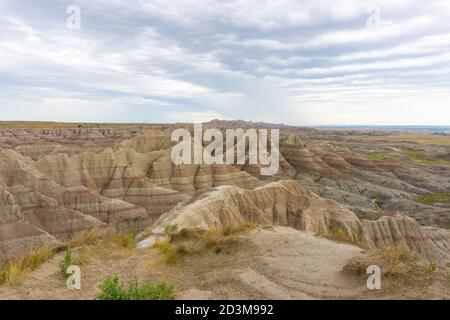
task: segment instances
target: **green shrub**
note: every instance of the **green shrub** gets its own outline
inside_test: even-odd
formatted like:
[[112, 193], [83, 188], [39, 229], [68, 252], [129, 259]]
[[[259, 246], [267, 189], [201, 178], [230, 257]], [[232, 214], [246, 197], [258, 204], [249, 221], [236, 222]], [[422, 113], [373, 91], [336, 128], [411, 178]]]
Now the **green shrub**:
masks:
[[173, 286], [163, 281], [154, 282], [148, 281], [140, 285], [136, 276], [127, 286], [122, 282], [121, 283], [117, 274], [114, 277], [107, 279], [99, 286], [101, 292], [96, 298], [100, 300], [173, 300], [175, 297], [173, 291]]
[[67, 273], [67, 271], [68, 267], [75, 264], [75, 259], [73, 255], [72, 251], [70, 247], [68, 247], [65, 252], [64, 257], [59, 266], [59, 273], [61, 277], [61, 278], [66, 279], [71, 275]]
[[176, 224], [169, 224], [165, 226], [164, 231], [166, 235], [171, 235], [177, 231], [178, 229], [178, 225]]

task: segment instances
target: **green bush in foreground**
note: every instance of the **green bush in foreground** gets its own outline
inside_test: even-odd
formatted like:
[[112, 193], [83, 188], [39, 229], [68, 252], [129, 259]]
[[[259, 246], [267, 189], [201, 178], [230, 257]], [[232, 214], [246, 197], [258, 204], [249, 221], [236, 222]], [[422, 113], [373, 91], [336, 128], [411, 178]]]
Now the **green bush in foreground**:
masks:
[[175, 297], [173, 291], [173, 286], [163, 281], [154, 282], [148, 281], [140, 285], [136, 277], [126, 286], [119, 279], [117, 274], [113, 277], [105, 280], [99, 287], [101, 289], [101, 293], [96, 298], [100, 300], [173, 300]]

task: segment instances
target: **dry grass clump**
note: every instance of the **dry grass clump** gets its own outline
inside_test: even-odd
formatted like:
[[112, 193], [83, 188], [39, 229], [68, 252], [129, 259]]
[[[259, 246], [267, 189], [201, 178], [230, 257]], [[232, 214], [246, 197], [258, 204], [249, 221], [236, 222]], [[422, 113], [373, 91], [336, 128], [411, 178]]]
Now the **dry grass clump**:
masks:
[[225, 236], [227, 236], [238, 233], [246, 231], [250, 229], [254, 229], [256, 226], [256, 224], [252, 222], [243, 220], [245, 221], [241, 221], [236, 225], [231, 225], [233, 226], [227, 225], [229, 226], [224, 226], [222, 230], [222, 234]]
[[217, 229], [210, 229], [204, 232], [202, 237], [204, 244], [206, 248], [211, 248], [215, 246], [221, 234]]
[[165, 239], [166, 240], [161, 240], [156, 242], [153, 246], [155, 248], [159, 250], [162, 255], [164, 261], [168, 264], [176, 264], [178, 261], [178, 251], [171, 245], [170, 241]]
[[122, 233], [112, 236], [111, 241], [112, 243], [117, 245], [123, 248], [131, 248], [136, 246], [136, 242], [135, 237], [133, 233], [129, 232], [130, 233]]
[[175, 242], [186, 241], [195, 241], [201, 239], [203, 234], [205, 231], [204, 230], [196, 229], [182, 229], [176, 233], [175, 233], [170, 236], [171, 241]]
[[99, 240], [103, 239], [108, 235], [108, 231], [95, 228], [88, 231], [82, 232], [77, 234], [70, 240], [69, 245], [71, 248], [76, 247], [84, 245], [96, 245]]
[[[255, 228], [257, 225], [252, 222], [246, 221], [242, 221], [235, 225], [228, 225], [223, 227], [221, 231], [217, 229], [212, 228], [204, 232], [202, 237], [204, 244], [206, 248], [212, 248], [220, 243], [229, 242], [222, 238], [225, 237], [230, 237], [236, 234], [238, 234]], [[215, 250], [216, 253], [219, 250]]]
[[218, 254], [223, 253], [227, 254], [230, 253], [230, 248], [237, 242], [234, 236], [235, 235], [255, 227], [255, 224], [247, 221], [243, 221], [238, 224], [231, 226], [226, 226], [221, 230], [213, 227], [207, 230], [195, 229], [182, 229], [176, 232], [165, 232], [166, 236], [165, 239], [156, 242], [153, 247], [159, 250], [162, 255], [164, 261], [169, 264], [174, 264], [178, 262], [180, 258], [187, 255], [202, 254], [212, 249], [212, 252]]
[[93, 252], [92, 247], [90, 247], [84, 246], [79, 249], [77, 253], [77, 259], [81, 265], [84, 265], [88, 263]]
[[427, 263], [421, 258], [417, 252], [413, 251], [404, 243], [400, 243], [395, 245], [389, 246], [381, 250], [376, 250], [370, 251], [352, 259], [343, 269], [344, 272], [356, 275], [365, 275], [369, 265], [376, 265], [380, 267], [383, 276], [390, 277], [402, 277], [427, 271]]
[[348, 241], [349, 239], [349, 237], [343, 227], [340, 226], [336, 226], [331, 229], [331, 238], [332, 238], [339, 241]]
[[0, 271], [0, 284], [13, 285], [18, 285], [22, 283], [26, 278], [28, 274], [34, 270], [40, 265], [47, 261], [53, 257], [54, 252], [53, 248], [44, 247], [37, 250], [25, 256], [11, 261], [5, 264]]
[[335, 225], [330, 228], [330, 232], [328, 233], [322, 233], [318, 235], [322, 235], [331, 240], [339, 241], [344, 242], [349, 242], [357, 245], [361, 245], [363, 239], [363, 235], [361, 230], [351, 231], [346, 231], [344, 227], [340, 225]]

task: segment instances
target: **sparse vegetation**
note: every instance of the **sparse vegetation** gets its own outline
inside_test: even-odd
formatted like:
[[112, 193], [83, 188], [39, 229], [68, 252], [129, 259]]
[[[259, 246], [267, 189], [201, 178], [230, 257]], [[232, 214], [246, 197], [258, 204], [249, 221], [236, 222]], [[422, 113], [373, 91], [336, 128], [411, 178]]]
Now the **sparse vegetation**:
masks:
[[435, 262], [431, 262], [429, 266], [429, 267], [428, 271], [431, 272], [436, 272], [437, 270], [437, 264]]
[[95, 245], [99, 240], [104, 238], [107, 234], [107, 232], [103, 230], [100, 230], [96, 228], [95, 228], [88, 231], [80, 233], [74, 236], [71, 240], [69, 244], [70, 247], [76, 247], [84, 245]]
[[135, 238], [134, 234], [130, 232], [131, 233], [124, 233], [118, 234], [112, 237], [112, 242], [117, 245], [124, 248], [130, 248], [135, 246], [136, 244]]
[[161, 240], [157, 242], [156, 242], [153, 247], [159, 250], [163, 257], [164, 261], [168, 264], [176, 264], [178, 260], [178, 250], [176, 249], [171, 245], [169, 240]]
[[90, 257], [92, 254], [92, 247], [86, 246], [84, 246], [80, 248], [77, 253], [77, 261], [82, 265], [87, 264], [90, 259]]
[[344, 229], [340, 226], [336, 226], [338, 227], [333, 227], [331, 231], [332, 231], [333, 236], [338, 240], [344, 241], [348, 240], [348, 238], [347, 234]]
[[390, 149], [384, 148], [365, 152], [361, 152], [361, 155], [369, 159], [373, 160], [384, 161], [386, 160], [399, 162], [404, 161], [413, 162], [418, 163], [442, 165], [446, 165], [450, 164], [450, 161], [440, 158], [438, 153], [430, 153], [425, 150], [417, 149]]
[[376, 198], [374, 198], [371, 200], [375, 207], [377, 211], [382, 211], [381, 206], [381, 202]]
[[120, 281], [117, 273], [114, 277], [107, 279], [99, 286], [101, 292], [96, 298], [100, 300], [172, 300], [176, 297], [173, 292], [173, 286], [163, 281], [153, 282], [149, 281], [139, 284], [137, 277], [133, 278], [131, 282], [126, 285]]
[[[232, 226], [225, 226], [221, 231], [215, 228], [211, 228], [207, 230], [183, 229], [174, 233], [165, 232], [166, 236], [165, 238], [156, 242], [153, 247], [159, 250], [164, 261], [168, 264], [174, 264], [178, 262], [180, 258], [186, 255], [190, 255], [203, 252], [210, 249], [217, 254], [223, 253], [228, 254], [230, 253], [230, 245], [236, 242], [234, 235], [245, 231], [255, 227], [254, 223], [246, 221], [244, 221]], [[171, 226], [169, 230], [175, 230]]]
[[363, 235], [362, 231], [358, 229], [358, 230], [351, 234], [351, 241], [355, 243], [361, 243], [363, 239]]
[[322, 234], [327, 238], [337, 241], [348, 242], [358, 245], [360, 245], [362, 241], [363, 237], [362, 229], [361, 231], [360, 229], [347, 231], [342, 225], [337, 224], [330, 226], [330, 233], [326, 234]]
[[438, 203], [445, 204], [450, 204], [450, 192], [438, 192], [440, 193], [436, 193], [422, 197], [417, 202], [428, 205], [433, 205]]
[[220, 236], [220, 232], [218, 230], [214, 229], [210, 229], [206, 231], [205, 231], [202, 238], [206, 248], [211, 248], [215, 246]]
[[420, 267], [421, 262], [423, 262], [418, 254], [410, 249], [405, 243], [399, 243], [399, 244], [388, 246], [382, 250], [374, 250], [353, 259], [344, 267], [344, 271], [353, 274], [359, 275], [366, 274], [366, 271], [369, 265], [378, 265], [380, 268], [384, 276], [395, 277], [407, 276], [411, 272], [420, 272], [423, 268]]
[[26, 278], [28, 274], [34, 270], [40, 265], [53, 257], [54, 251], [52, 248], [42, 248], [35, 251], [30, 254], [18, 259], [6, 263], [0, 271], [0, 284], [14, 285], [18, 285], [22, 283]]
[[79, 264], [79, 262], [77, 262], [73, 255], [73, 253], [70, 247], [68, 247], [65, 252], [64, 255], [64, 257], [59, 266], [59, 274], [62, 279], [66, 279], [71, 275], [67, 273], [67, 268], [71, 265]]
[[176, 224], [169, 224], [165, 226], [164, 231], [167, 236], [169, 236], [175, 233], [178, 229], [178, 225]]
[[242, 232], [247, 230], [252, 229], [256, 227], [256, 224], [252, 222], [244, 220], [245, 221], [241, 221], [236, 225], [230, 225], [223, 227], [222, 232], [222, 233], [224, 236], [228, 236], [237, 233]]
[[447, 136], [435, 135], [428, 133], [423, 133], [419, 132], [413, 133], [408, 133], [403, 133], [394, 134], [386, 135], [378, 135], [374, 136], [364, 135], [355, 135], [349, 136], [349, 139], [360, 141], [371, 142], [386, 142], [384, 141], [393, 142], [397, 142], [401, 143], [408, 142], [416, 143], [420, 145], [431, 146], [450, 146], [450, 140]]

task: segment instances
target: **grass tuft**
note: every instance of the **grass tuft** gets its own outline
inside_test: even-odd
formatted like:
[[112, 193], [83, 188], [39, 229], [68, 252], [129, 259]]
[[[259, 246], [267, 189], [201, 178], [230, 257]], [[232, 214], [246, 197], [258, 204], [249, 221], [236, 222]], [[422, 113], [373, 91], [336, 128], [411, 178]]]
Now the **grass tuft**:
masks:
[[224, 236], [228, 236], [237, 233], [242, 232], [247, 230], [252, 229], [256, 227], [256, 224], [252, 222], [243, 220], [245, 221], [241, 221], [236, 225], [230, 225], [223, 227], [222, 232], [222, 233]]
[[135, 238], [134, 234], [130, 232], [131, 233], [124, 233], [118, 234], [112, 237], [112, 243], [116, 244], [121, 247], [126, 248], [130, 248], [135, 246], [136, 244]]
[[106, 236], [106, 232], [104, 230], [100, 230], [96, 228], [87, 231], [79, 233], [73, 237], [70, 241], [69, 246], [72, 247], [76, 247], [84, 245], [96, 245], [99, 240], [104, 238]]
[[45, 247], [37, 250], [28, 255], [11, 261], [5, 264], [0, 271], [0, 284], [13, 285], [19, 285], [25, 280], [29, 273], [36, 269], [40, 265], [47, 261], [53, 257], [54, 251], [52, 248]]
[[344, 267], [344, 271], [353, 274], [359, 275], [366, 274], [366, 271], [369, 265], [378, 265], [380, 268], [384, 276], [395, 277], [407, 277], [412, 272], [419, 272], [421, 268], [420, 265], [421, 261], [420, 257], [416, 252], [411, 250], [405, 243], [399, 243], [399, 244], [388, 246], [381, 250], [374, 250], [366, 253], [353, 259]]
[[173, 247], [168, 240], [163, 240], [156, 242], [153, 247], [159, 250], [164, 260], [167, 264], [176, 264], [178, 260], [178, 250], [173, 248]]

